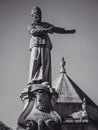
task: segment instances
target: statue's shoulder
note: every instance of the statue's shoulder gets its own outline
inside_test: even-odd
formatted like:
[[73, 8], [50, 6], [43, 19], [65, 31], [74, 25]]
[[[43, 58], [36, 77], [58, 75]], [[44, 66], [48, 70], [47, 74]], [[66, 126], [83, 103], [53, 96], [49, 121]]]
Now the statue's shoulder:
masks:
[[53, 25], [47, 22], [43, 22], [40, 24], [44, 27], [47, 27], [48, 28], [52, 26], [53, 26]]

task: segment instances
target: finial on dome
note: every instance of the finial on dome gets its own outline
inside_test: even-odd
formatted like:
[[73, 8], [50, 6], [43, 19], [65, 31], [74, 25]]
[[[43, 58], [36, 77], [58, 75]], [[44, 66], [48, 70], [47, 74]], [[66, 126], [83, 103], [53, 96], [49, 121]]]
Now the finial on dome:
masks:
[[64, 59], [64, 57], [62, 57], [60, 64], [61, 69], [60, 67], [60, 73], [66, 73], [65, 65], [66, 63]]

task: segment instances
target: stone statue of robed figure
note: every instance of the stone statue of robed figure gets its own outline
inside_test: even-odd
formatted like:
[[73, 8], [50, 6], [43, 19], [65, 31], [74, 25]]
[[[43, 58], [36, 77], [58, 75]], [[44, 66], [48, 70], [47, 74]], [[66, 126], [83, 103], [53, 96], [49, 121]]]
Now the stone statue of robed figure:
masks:
[[25, 105], [24, 104], [24, 108], [18, 119], [17, 128], [17, 130], [62, 130], [61, 126], [61, 122], [62, 122], [61, 118], [58, 114], [53, 108], [54, 98], [55, 97], [57, 98], [58, 96], [55, 90], [55, 89], [52, 88], [51, 81], [51, 54], [52, 44], [48, 34], [49, 33], [54, 34], [52, 33], [68, 34], [70, 33], [71, 34], [75, 33], [75, 30], [67, 30], [63, 28], [57, 27], [49, 23], [43, 22], [41, 20], [42, 17], [41, 10], [39, 7], [34, 7], [31, 13], [33, 20], [32, 24], [28, 26], [28, 32], [30, 33], [31, 37], [30, 44], [30, 48], [29, 48], [31, 53], [30, 62], [29, 79], [28, 83], [28, 87], [24, 89], [21, 93], [21, 98]]
[[71, 34], [75, 33], [75, 31], [74, 29], [70, 30], [67, 30], [63, 28], [59, 27], [57, 27], [51, 24], [46, 22], [42, 22], [42, 16], [41, 9], [38, 7], [33, 7], [31, 13], [33, 20], [31, 25], [28, 25], [28, 32], [29, 32], [31, 36], [30, 45], [30, 49], [29, 47], [31, 54], [30, 61], [29, 78], [28, 84], [33, 84], [45, 82], [48, 82], [51, 87], [51, 54], [52, 44], [50, 39], [48, 35], [48, 33], [53, 34], [53, 33], [66, 34]]

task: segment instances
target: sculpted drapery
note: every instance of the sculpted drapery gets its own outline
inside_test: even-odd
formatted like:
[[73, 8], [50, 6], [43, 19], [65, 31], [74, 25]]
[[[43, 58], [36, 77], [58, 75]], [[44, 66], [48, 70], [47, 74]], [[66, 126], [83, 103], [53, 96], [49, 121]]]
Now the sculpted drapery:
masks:
[[31, 36], [30, 45], [30, 49], [29, 47], [31, 55], [30, 60], [29, 79], [28, 84], [40, 83], [44, 82], [48, 82], [51, 87], [51, 54], [52, 44], [50, 39], [48, 35], [48, 33], [52, 33], [50, 34], [57, 33], [64, 34], [73, 33], [76, 31], [74, 30], [67, 30], [63, 28], [57, 27], [51, 24], [44, 22], [41, 21], [41, 11], [39, 7], [34, 7], [31, 14], [32, 14], [33, 21], [31, 25], [29, 27], [28, 25], [28, 30]]
[[33, 20], [32, 24], [30, 25], [28, 25], [28, 31], [31, 36], [30, 45], [30, 65], [28, 86], [21, 94], [21, 98], [23, 102], [24, 100], [25, 106], [25, 107], [23, 111], [19, 117], [18, 121], [18, 125], [17, 130], [48, 130], [62, 130], [61, 127], [61, 118], [53, 108], [52, 105], [53, 100], [53, 96], [56, 96], [57, 98], [57, 94], [54, 90], [51, 85], [51, 54], [52, 44], [48, 34], [49, 33], [53, 34], [54, 33], [67, 34], [71, 33], [71, 34], [75, 33], [75, 30], [67, 30], [63, 28], [55, 26], [46, 22], [42, 22], [41, 19], [41, 11], [39, 7], [34, 7], [31, 13]]

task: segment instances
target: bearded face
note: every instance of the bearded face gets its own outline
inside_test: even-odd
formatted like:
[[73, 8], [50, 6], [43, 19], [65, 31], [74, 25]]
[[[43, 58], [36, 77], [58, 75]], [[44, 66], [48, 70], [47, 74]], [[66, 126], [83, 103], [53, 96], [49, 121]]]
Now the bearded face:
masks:
[[33, 23], [37, 23], [41, 22], [41, 9], [38, 7], [33, 7], [31, 14], [33, 19]]
[[33, 23], [37, 23], [41, 22], [41, 18], [39, 14], [38, 13], [34, 13], [32, 16], [33, 20]]

